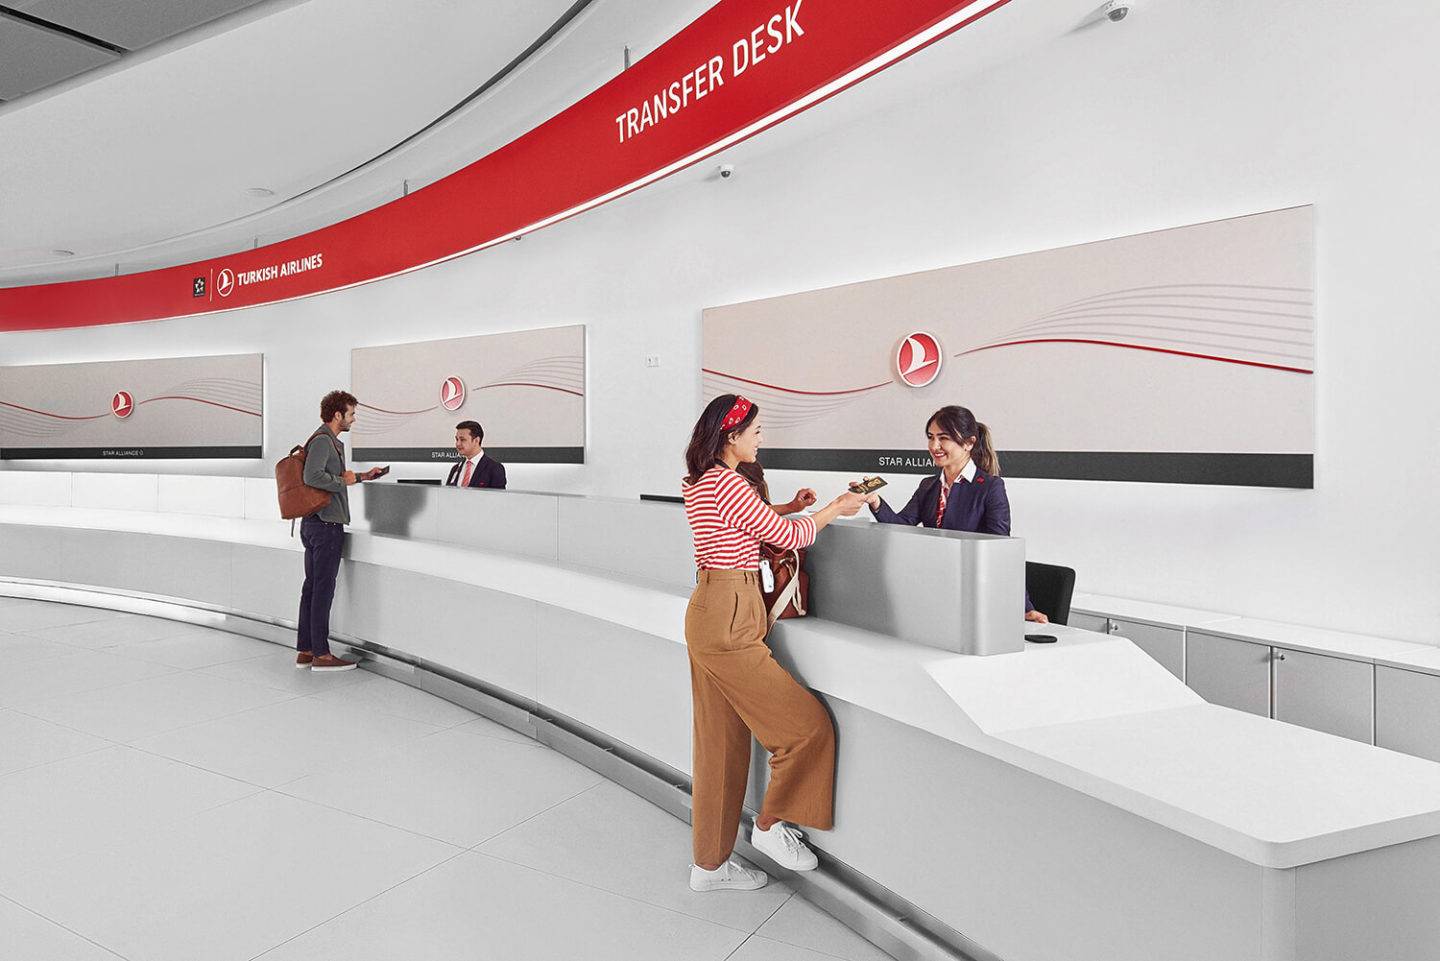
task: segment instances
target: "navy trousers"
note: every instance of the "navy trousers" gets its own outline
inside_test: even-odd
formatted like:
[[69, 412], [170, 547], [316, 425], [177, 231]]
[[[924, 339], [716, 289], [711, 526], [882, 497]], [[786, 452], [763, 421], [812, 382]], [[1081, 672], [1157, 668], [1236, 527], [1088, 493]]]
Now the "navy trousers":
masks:
[[342, 554], [345, 534], [344, 525], [320, 520], [315, 514], [304, 518], [301, 523], [301, 541], [305, 551], [304, 558], [305, 577], [300, 600], [296, 648], [300, 652], [309, 652], [318, 657], [330, 653], [328, 642], [330, 616]]

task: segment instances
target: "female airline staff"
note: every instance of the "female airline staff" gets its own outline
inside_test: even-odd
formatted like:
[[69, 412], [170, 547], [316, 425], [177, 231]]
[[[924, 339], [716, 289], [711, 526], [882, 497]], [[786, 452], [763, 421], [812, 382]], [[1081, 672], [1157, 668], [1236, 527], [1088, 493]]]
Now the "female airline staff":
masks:
[[[936, 411], [929, 420], [926, 430], [929, 452], [940, 473], [922, 480], [904, 510], [897, 513], [877, 494], [871, 494], [866, 500], [878, 522], [1002, 535], [1009, 536], [1011, 531], [1011, 513], [989, 429], [966, 408], [951, 404]], [[1032, 608], [1027, 591], [1025, 620], [1048, 624], [1046, 615]]]
[[762, 439], [757, 407], [743, 397], [727, 394], [713, 399], [697, 421], [686, 454], [688, 472], [683, 489], [686, 512], [694, 540], [698, 582], [686, 612], [685, 633], [690, 660], [693, 701], [693, 863], [690, 880], [692, 890], [753, 890], [767, 883], [766, 875], [731, 860], [748, 779], [752, 733], [770, 753], [771, 779], [750, 839], [757, 848], [789, 870], [811, 870], [818, 864], [815, 856], [785, 820], [828, 830], [833, 824], [835, 737], [831, 719], [821, 703], [776, 662], [764, 642], [768, 621], [758, 582], [759, 545], [762, 541], [788, 550], [813, 544], [817, 531], [839, 516], [853, 516], [865, 502], [863, 496], [845, 493], [814, 514], [786, 520], [765, 504], [736, 467], [754, 461]]

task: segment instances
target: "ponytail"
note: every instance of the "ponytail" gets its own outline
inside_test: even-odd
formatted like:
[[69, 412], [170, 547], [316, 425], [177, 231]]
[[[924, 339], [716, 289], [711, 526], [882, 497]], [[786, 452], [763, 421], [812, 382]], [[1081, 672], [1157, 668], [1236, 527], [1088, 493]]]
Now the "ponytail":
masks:
[[1000, 465], [997, 454], [994, 449], [990, 429], [983, 423], [977, 422], [976, 442], [970, 453], [971, 459], [979, 470], [991, 476], [998, 476], [1000, 472]]

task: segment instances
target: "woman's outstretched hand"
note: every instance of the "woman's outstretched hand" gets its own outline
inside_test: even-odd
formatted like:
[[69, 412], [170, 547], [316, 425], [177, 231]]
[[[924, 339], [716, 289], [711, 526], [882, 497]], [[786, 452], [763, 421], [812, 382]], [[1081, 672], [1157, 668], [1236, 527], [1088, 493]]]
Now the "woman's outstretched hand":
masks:
[[847, 492], [836, 497], [832, 503], [837, 509], [840, 516], [848, 517], [856, 515], [866, 502], [866, 496], [852, 492]]

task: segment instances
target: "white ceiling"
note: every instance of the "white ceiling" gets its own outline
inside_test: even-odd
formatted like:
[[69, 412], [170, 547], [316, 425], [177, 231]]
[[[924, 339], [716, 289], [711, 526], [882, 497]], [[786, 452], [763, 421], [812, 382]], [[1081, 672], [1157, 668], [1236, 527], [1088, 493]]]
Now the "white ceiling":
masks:
[[[0, 107], [0, 286], [113, 275], [189, 262], [283, 239], [344, 219], [439, 179], [502, 145], [568, 106], [619, 73], [627, 44], [637, 60], [714, 4], [714, 0], [593, 0], [544, 46], [484, 93], [436, 125], [431, 124], [497, 75], [568, 12], [573, 0], [264, 0], [254, 6], [178, 35], [64, 83]], [[903, 66], [902, 73], [930, 70], [953, 81], [957, 60], [974, 72], [1069, 29], [1088, 0], [1015, 2]], [[31, 6], [107, 8], [223, 6], [222, 0], [115, 0], [85, 4], [64, 0], [30, 0]], [[848, 93], [825, 107], [831, 114], [866, 107], [869, 98]], [[252, 186], [275, 191], [272, 197], [252, 197]], [[90, 25], [115, 30], [115, 20]]]

